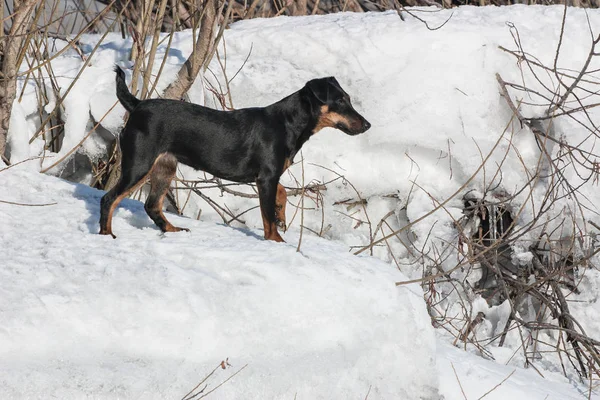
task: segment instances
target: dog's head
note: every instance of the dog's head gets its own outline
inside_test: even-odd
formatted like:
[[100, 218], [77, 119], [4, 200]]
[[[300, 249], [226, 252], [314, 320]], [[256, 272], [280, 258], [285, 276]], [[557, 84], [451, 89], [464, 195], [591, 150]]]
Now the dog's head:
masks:
[[337, 80], [333, 77], [314, 79], [308, 82], [305, 87], [307, 95], [311, 97], [311, 102], [317, 105], [316, 112], [317, 123], [314, 132], [326, 127], [332, 127], [340, 130], [349, 135], [357, 135], [365, 132], [371, 127], [370, 123], [354, 109], [351, 103], [350, 96], [342, 89]]

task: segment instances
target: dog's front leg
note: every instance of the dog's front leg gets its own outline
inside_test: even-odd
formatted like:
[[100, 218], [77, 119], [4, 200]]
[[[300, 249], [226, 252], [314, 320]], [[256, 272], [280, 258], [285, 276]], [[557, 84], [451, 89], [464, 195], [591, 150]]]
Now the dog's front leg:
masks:
[[256, 181], [259, 195], [260, 205], [264, 228], [264, 236], [266, 240], [272, 240], [278, 242], [285, 242], [277, 231], [276, 218], [276, 203], [278, 178], [267, 178], [267, 179], [259, 177]]
[[279, 184], [277, 185], [276, 204], [276, 225], [281, 228], [285, 233], [287, 229], [286, 220], [286, 214], [287, 194], [285, 189], [283, 185]]

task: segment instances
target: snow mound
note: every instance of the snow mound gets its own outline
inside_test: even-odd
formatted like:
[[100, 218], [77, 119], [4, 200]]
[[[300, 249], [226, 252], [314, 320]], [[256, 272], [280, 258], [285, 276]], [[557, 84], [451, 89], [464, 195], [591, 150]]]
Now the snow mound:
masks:
[[[589, 393], [587, 388], [582, 385], [578, 386], [576, 381], [566, 382], [565, 378], [553, 373], [545, 373], [543, 377], [533, 369], [517, 368], [488, 360], [467, 351], [462, 351], [438, 340], [437, 358], [439, 377], [439, 389], [445, 400], [460, 400], [469, 399], [504, 400], [508, 399], [519, 400], [564, 400], [599, 399], [595, 393]], [[514, 353], [508, 349], [506, 353]]]
[[248, 364], [246, 368], [214, 392], [214, 399], [300, 399], [363, 398], [370, 390], [369, 399], [438, 399], [435, 356], [435, 338], [420, 291], [416, 286], [395, 286], [393, 282], [406, 279], [398, 270], [374, 258], [353, 256], [340, 246], [316, 237], [304, 237], [300, 254], [296, 250], [297, 236], [287, 233], [287, 245], [263, 241], [260, 231], [246, 231], [169, 215], [174, 224], [191, 228], [191, 233], [161, 234], [144, 212], [142, 203], [126, 199], [116, 213], [113, 226], [118, 239], [96, 235], [101, 191], [15, 168], [1, 172], [3, 192], [0, 200], [30, 204], [56, 203], [45, 207], [28, 207], [0, 203], [0, 247], [4, 251], [0, 276], [0, 397], [113, 398], [181, 398], [227, 357], [232, 366], [223, 371], [220, 367], [207, 382], [209, 390]]

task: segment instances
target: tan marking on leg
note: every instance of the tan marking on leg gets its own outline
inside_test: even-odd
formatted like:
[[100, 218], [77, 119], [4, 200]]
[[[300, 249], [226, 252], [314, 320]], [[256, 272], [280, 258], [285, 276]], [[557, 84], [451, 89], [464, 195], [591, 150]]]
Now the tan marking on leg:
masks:
[[165, 224], [164, 231], [169, 232], [189, 231], [189, 229], [176, 227], [171, 224], [166, 218], [163, 212], [163, 208], [164, 200], [171, 182], [176, 173], [177, 161], [176, 157], [169, 153], [163, 153], [163, 156], [155, 161], [155, 166], [151, 172], [150, 180], [151, 184], [150, 195], [149, 193], [148, 200], [153, 196], [157, 196], [158, 198], [155, 204], [151, 204], [151, 210], [157, 213]]
[[292, 164], [292, 163], [291, 159], [287, 158], [284, 160], [284, 164], [282, 173], [286, 171]]
[[159, 210], [160, 215], [162, 218], [166, 223], [165, 231], [168, 232], [178, 232], [183, 231], [190, 232], [190, 229], [187, 228], [177, 227], [171, 224], [166, 218], [162, 210], [163, 206], [164, 199], [166, 195], [166, 192], [160, 199], [158, 204]]
[[[269, 222], [267, 218], [263, 209], [263, 205], [261, 201], [259, 204], [262, 218], [263, 221], [264, 237], [267, 240], [271, 240], [277, 242], [285, 242], [278, 232], [277, 230], [277, 226], [275, 222]], [[259, 190], [259, 197], [260, 195], [260, 189], [258, 189], [260, 187], [257, 181], [257, 189]]]
[[277, 227], [275, 223], [269, 223], [263, 214], [262, 216], [264, 229], [264, 238], [267, 240], [271, 240], [277, 242], [284, 242], [283, 238], [280, 235], [277, 230]]
[[123, 199], [127, 197], [133, 192], [140, 188], [146, 181], [150, 172], [144, 176], [140, 181], [131, 188], [123, 193], [117, 197], [111, 206], [108, 213], [107, 226], [107, 232], [100, 232], [100, 234], [110, 234], [114, 238], [116, 238], [112, 231], [112, 219], [113, 213], [119, 204]]
[[137, 183], [129, 189], [118, 196], [112, 204], [109, 210], [108, 214], [106, 231], [102, 231], [99, 233], [105, 235], [110, 234], [114, 238], [116, 238], [112, 231], [112, 220], [113, 214], [118, 205], [122, 200], [141, 187], [146, 181], [151, 174], [158, 161], [167, 153], [162, 153], [157, 157], [152, 166], [146, 175]]
[[287, 231], [286, 219], [286, 215], [287, 195], [285, 188], [279, 183], [277, 187], [276, 204], [276, 225], [280, 228], [285, 232]]

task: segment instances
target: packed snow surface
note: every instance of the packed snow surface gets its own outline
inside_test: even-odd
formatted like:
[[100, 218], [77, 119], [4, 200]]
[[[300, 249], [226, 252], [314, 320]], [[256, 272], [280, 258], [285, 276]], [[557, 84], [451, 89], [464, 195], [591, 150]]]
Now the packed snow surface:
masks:
[[[371, 257], [355, 257], [337, 244], [319, 238], [304, 237], [299, 253], [295, 244], [264, 241], [258, 232], [168, 215], [174, 223], [191, 228], [191, 233], [162, 234], [145, 214], [142, 203], [127, 199], [115, 213], [114, 226], [120, 236], [116, 239], [96, 234], [101, 192], [81, 185], [18, 169], [0, 171], [4, 195], [0, 200], [30, 205], [0, 204], [0, 245], [4, 252], [0, 277], [0, 399], [51, 398], [69, 399], [92, 398], [152, 399], [181, 398], [225, 359], [227, 370], [218, 369], [204, 384], [207, 392], [240, 371], [211, 395], [216, 399], [344, 399], [355, 398], [384, 399], [462, 399], [460, 384], [469, 394], [481, 396], [507, 377], [516, 368], [503, 366], [436, 341], [420, 288], [414, 285], [396, 287], [394, 282], [407, 279], [396, 268]], [[490, 399], [560, 399], [579, 399], [579, 390], [557, 375], [549, 373], [546, 379], [518, 367], [513, 376], [490, 394]]]
[[525, 369], [499, 364], [495, 362], [483, 360], [480, 356], [460, 351], [445, 343], [438, 341], [437, 358], [437, 365], [439, 376], [439, 389], [445, 400], [457, 400], [485, 398], [491, 400], [567, 400], [596, 399], [600, 398], [596, 394], [588, 392], [585, 387], [579, 386], [575, 383], [567, 384], [559, 377], [553, 374], [547, 374], [544, 378], [531, 369]]
[[[31, 207], [0, 204], [2, 263], [0, 271], [0, 398], [37, 397], [79, 398], [84, 394], [96, 398], [180, 398], [226, 357], [234, 370], [248, 364], [244, 371], [218, 390], [217, 399], [257, 398], [344, 399], [366, 394], [371, 386], [371, 398], [433, 398], [437, 390], [434, 335], [418, 286], [396, 287], [393, 282], [406, 278], [396, 269], [374, 258], [353, 256], [338, 245], [322, 239], [305, 237], [299, 253], [294, 244], [280, 244], [263, 240], [258, 231], [241, 231], [230, 227], [170, 216], [174, 223], [190, 227], [191, 233], [161, 235], [146, 215], [141, 203], [127, 199], [116, 213], [114, 226], [119, 235], [118, 239], [97, 235], [100, 191], [45, 176], [7, 171], [2, 174], [3, 191], [12, 201], [28, 203], [57, 203], [51, 206]], [[218, 379], [226, 376], [219, 370]]]

